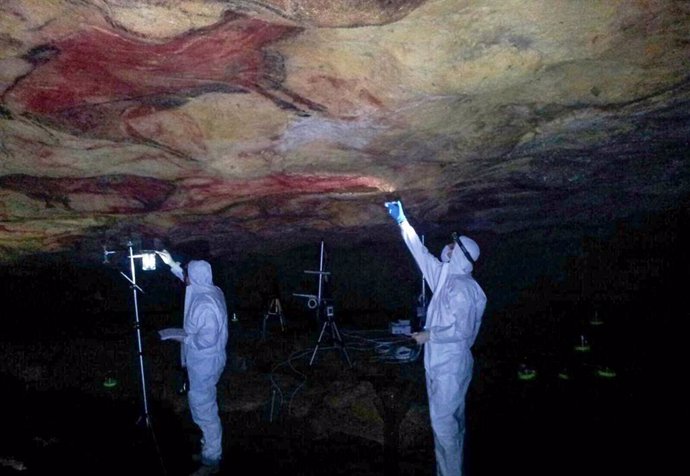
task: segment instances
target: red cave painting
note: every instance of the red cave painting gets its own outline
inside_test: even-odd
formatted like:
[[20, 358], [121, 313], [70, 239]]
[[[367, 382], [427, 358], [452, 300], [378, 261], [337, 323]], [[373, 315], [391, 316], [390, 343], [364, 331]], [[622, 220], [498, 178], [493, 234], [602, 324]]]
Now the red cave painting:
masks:
[[50, 43], [34, 47], [23, 57], [34, 66], [29, 73], [21, 77], [3, 95], [3, 101], [12, 111], [20, 111], [43, 122], [79, 135], [114, 140], [131, 140], [163, 146], [137, 132], [128, 121], [162, 110], [178, 107], [190, 98], [210, 92], [233, 93], [257, 93], [269, 99], [281, 108], [303, 115], [309, 115], [311, 111], [324, 111], [323, 107], [284, 88], [285, 70], [282, 56], [277, 52], [265, 49], [271, 44], [299, 33], [302, 29], [292, 26], [275, 24], [229, 12], [220, 22], [205, 28], [194, 30], [163, 43], [146, 42], [120, 29], [91, 27]]
[[[182, 179], [174, 182], [148, 177], [132, 175], [108, 175], [82, 178], [33, 176], [22, 174], [0, 175], [0, 189], [23, 194], [30, 198], [44, 202], [46, 208], [57, 207], [75, 212], [71, 202], [77, 202], [81, 212], [85, 207], [93, 211], [105, 213], [139, 213], [143, 212], [193, 210], [214, 205], [223, 206], [245, 200], [279, 195], [284, 196], [308, 194], [341, 193], [368, 193], [389, 190], [389, 186], [382, 180], [374, 177], [354, 175], [323, 175], [277, 174], [255, 179], [235, 180], [203, 177]], [[94, 198], [98, 196], [104, 197], [95, 203]]]
[[67, 210], [72, 210], [71, 201], [74, 196], [109, 196], [114, 198], [100, 203], [90, 203], [94, 209], [101, 208], [101, 212], [114, 213], [120, 213], [150, 211], [157, 210], [175, 189], [174, 185], [165, 181], [153, 178], [130, 175], [112, 175], [95, 177], [75, 178], [63, 178], [39, 177], [21, 174], [0, 176], [0, 190], [8, 190], [18, 192], [45, 203], [46, 208], [53, 208], [57, 205]]

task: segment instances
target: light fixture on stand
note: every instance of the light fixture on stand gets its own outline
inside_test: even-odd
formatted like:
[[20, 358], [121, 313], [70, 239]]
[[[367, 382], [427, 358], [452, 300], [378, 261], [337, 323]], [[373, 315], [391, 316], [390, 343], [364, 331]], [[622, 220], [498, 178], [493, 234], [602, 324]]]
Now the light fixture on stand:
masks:
[[[134, 244], [130, 239], [127, 243], [127, 257], [129, 260], [129, 275], [121, 271], [120, 274], [131, 284], [135, 326], [134, 324], [137, 346], [137, 350], [140, 374], [140, 378], [143, 410], [136, 424], [143, 422], [150, 431], [164, 474], [166, 473], [155, 433], [152, 425], [148, 402], [148, 395], [144, 365], [143, 351], [141, 331], [141, 323], [139, 314], [138, 293], [145, 293], [137, 283], [135, 260], [141, 259], [143, 271], [156, 270], [156, 256], [155, 251], [142, 251], [135, 255], [133, 250]], [[118, 252], [109, 250], [103, 246], [104, 264], [109, 264], [109, 256]]]

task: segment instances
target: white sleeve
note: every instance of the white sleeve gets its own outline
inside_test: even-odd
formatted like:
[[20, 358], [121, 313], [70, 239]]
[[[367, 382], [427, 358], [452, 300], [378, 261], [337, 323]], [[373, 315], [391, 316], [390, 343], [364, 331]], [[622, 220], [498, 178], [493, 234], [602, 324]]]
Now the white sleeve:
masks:
[[184, 272], [182, 268], [178, 262], [174, 262], [170, 267], [171, 272], [179, 279], [183, 282], [185, 282]]
[[439, 278], [442, 264], [435, 256], [434, 257], [422, 243], [413, 227], [412, 227], [407, 220], [400, 224], [403, 239], [414, 258], [432, 292], [434, 292]]

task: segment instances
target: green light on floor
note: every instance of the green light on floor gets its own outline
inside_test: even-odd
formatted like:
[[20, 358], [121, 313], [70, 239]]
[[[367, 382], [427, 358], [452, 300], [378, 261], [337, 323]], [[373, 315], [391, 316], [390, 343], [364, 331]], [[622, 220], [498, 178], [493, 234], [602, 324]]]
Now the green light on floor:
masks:
[[575, 351], [580, 352], [589, 352], [590, 350], [590, 346], [588, 341], [585, 336], [586, 335], [580, 335], [577, 345], [574, 346]]
[[599, 326], [604, 324], [603, 320], [600, 319], [598, 315], [598, 312], [595, 312], [595, 313], [591, 320], [589, 321], [590, 325], [595, 326]]
[[518, 379], [523, 381], [527, 381], [535, 379], [537, 374], [535, 370], [529, 369], [524, 369], [526, 370], [522, 370], [518, 371]]
[[564, 372], [559, 372], [558, 374], [558, 378], [561, 380], [568, 380], [570, 379], [570, 375], [568, 373]]
[[602, 368], [598, 368], [596, 372], [597, 376], [604, 378], [615, 378], [616, 376], [616, 372], [612, 369], [608, 367], [604, 367]]
[[106, 388], [112, 388], [116, 387], [118, 383], [116, 379], [114, 378], [106, 378], [103, 383], [103, 386]]

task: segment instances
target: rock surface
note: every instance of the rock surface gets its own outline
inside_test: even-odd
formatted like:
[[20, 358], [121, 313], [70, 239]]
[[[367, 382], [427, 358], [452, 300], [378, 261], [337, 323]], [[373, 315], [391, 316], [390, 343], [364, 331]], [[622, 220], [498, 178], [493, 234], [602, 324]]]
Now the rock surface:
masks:
[[381, 202], [399, 196], [417, 222], [498, 234], [527, 229], [544, 229], [565, 223], [574, 226], [687, 205], [690, 188], [687, 148], [690, 129], [689, 109], [690, 5], [674, 0], [622, 0], [601, 2], [490, 0], [358, 0], [177, 1], [137, 0], [7, 0], [0, 7], [0, 258], [4, 261], [39, 252], [97, 250], [132, 237], [161, 240], [171, 248], [202, 240], [212, 256], [304, 243], [333, 231], [348, 239], [390, 239], [390, 223]]

